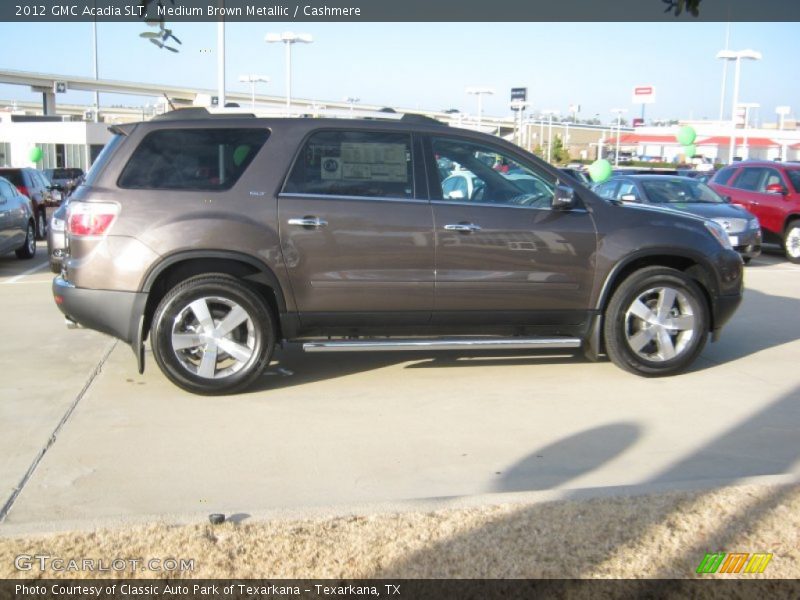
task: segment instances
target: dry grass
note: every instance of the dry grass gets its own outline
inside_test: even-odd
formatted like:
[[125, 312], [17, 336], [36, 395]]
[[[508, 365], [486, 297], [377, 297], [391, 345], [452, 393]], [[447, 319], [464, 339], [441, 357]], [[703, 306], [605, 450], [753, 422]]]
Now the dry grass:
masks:
[[[278, 578], [564, 578], [691, 578], [706, 551], [775, 553], [764, 574], [745, 577], [796, 578], [800, 575], [800, 486], [741, 486], [701, 492], [494, 506], [479, 508], [313, 520], [227, 523], [215, 527], [207, 523], [184, 526], [155, 525], [14, 539], [0, 539], [0, 577], [99, 576], [95, 573], [17, 572], [14, 567], [14, 557], [21, 553], [76, 558], [195, 558], [195, 569], [185, 577]], [[141, 576], [168, 576], [163, 573], [137, 574]]]

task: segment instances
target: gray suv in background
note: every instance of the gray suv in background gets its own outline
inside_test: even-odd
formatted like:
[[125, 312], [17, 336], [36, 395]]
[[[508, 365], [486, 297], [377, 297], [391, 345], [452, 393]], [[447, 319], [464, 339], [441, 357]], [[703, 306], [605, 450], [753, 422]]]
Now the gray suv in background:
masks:
[[[114, 126], [115, 135], [71, 198], [67, 214], [68, 248], [61, 275], [52, 283], [55, 301], [69, 322], [114, 335], [132, 346], [141, 372], [144, 367], [144, 342], [149, 337], [156, 362], [169, 379], [186, 390], [204, 394], [232, 393], [248, 387], [265, 371], [277, 343], [300, 342], [307, 352], [463, 349], [580, 349], [592, 360], [605, 353], [621, 368], [645, 376], [671, 375], [687, 368], [702, 350], [710, 332], [715, 338], [742, 300], [742, 262], [719, 223], [666, 208], [625, 204], [600, 198], [536, 157], [496, 137], [448, 127], [422, 117], [387, 115], [382, 119], [260, 119], [251, 115], [209, 114], [203, 109], [183, 109], [143, 123]], [[442, 182], [457, 173], [468, 173], [474, 183], [466, 194], [443, 194]]]

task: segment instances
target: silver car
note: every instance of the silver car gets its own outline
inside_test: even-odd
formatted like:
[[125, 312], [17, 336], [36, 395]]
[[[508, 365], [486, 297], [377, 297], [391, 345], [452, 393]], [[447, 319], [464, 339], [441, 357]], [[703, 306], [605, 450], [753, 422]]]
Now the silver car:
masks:
[[36, 247], [36, 231], [33, 207], [30, 199], [19, 192], [7, 179], [0, 177], [0, 255], [13, 251], [19, 259], [29, 259], [35, 257]]

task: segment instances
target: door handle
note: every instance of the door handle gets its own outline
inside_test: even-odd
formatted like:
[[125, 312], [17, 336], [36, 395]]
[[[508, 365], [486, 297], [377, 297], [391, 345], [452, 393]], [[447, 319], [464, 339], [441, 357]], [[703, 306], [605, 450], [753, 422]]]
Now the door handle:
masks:
[[316, 217], [306, 216], [308, 217], [296, 218], [292, 218], [288, 220], [288, 225], [301, 226], [307, 228], [311, 228], [315, 229], [320, 228], [327, 226], [327, 221], [320, 219]]
[[457, 224], [449, 224], [444, 226], [444, 229], [448, 231], [455, 231], [463, 233], [473, 233], [481, 230], [481, 227], [472, 223], [459, 223]]

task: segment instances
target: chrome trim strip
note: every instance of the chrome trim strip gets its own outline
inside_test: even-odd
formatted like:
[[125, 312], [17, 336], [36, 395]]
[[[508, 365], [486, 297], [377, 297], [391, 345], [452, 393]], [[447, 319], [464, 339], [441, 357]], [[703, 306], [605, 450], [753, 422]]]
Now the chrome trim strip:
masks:
[[429, 201], [426, 199], [391, 197], [358, 196], [340, 195], [318, 194], [308, 194], [283, 192], [278, 195], [278, 198], [323, 200], [339, 200], [364, 201], [403, 202], [417, 204], [429, 204]]
[[564, 337], [553, 338], [459, 338], [425, 339], [366, 340], [346, 340], [316, 341], [303, 343], [303, 351], [308, 352], [335, 352], [382, 351], [436, 350], [481, 349], [507, 349], [511, 350], [528, 349], [558, 349], [579, 348], [581, 344], [580, 338]]
[[584, 208], [574, 208], [567, 210], [555, 210], [550, 207], [546, 208], [510, 205], [499, 203], [458, 202], [450, 200], [431, 200], [431, 204], [435, 205], [450, 206], [473, 207], [505, 208], [514, 209], [532, 210], [565, 213], [588, 213], [588, 210]]

